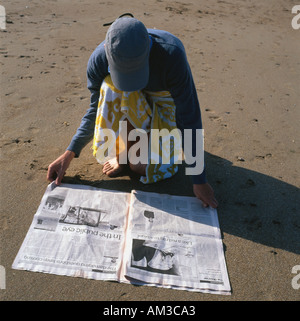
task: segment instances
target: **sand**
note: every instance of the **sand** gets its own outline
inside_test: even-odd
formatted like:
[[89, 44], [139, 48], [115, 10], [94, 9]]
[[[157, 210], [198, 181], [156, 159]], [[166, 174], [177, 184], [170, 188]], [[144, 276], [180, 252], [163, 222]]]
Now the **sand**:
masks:
[[[133, 300], [202, 301], [299, 300], [300, 292], [292, 287], [293, 267], [300, 264], [299, 173], [299, 114], [300, 88], [299, 84], [300, 62], [299, 31], [291, 27], [293, 0], [245, 0], [173, 1], [159, 0], [87, 1], [71, 0], [49, 1], [44, 0], [20, 1], [13, 0], [4, 3], [7, 17], [6, 30], [1, 30], [0, 60], [1, 68], [1, 216], [1, 252], [0, 263], [6, 270], [6, 290], [0, 290], [1, 301], [91, 300], [104, 301]], [[233, 295], [226, 296], [144, 287], [31, 272], [12, 270], [11, 266], [27, 232], [47, 185], [46, 174], [48, 165], [65, 151], [89, 104], [89, 92], [86, 86], [86, 64], [94, 48], [104, 39], [107, 29], [102, 24], [113, 20], [121, 14], [130, 11], [148, 27], [167, 30], [179, 37], [185, 46], [194, 77], [200, 102], [205, 134], [205, 155], [208, 179], [215, 191], [219, 204], [218, 212], [223, 239], [227, 266]], [[185, 177], [182, 170], [173, 178], [158, 185], [145, 186], [126, 171], [123, 176], [112, 179], [102, 174], [101, 167], [94, 159], [89, 145], [83, 151], [80, 157], [72, 162], [63, 182], [86, 184], [129, 192], [133, 188], [149, 191], [181, 195], [193, 195], [189, 179]]]

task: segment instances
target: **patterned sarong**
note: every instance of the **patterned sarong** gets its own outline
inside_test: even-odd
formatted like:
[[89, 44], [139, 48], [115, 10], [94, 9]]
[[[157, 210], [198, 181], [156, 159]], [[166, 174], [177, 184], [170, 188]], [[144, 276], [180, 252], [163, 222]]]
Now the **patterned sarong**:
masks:
[[[114, 146], [111, 150], [114, 154], [122, 152], [126, 146], [120, 137], [119, 121], [127, 119], [135, 129], [143, 129], [147, 134], [153, 129], [161, 130], [165, 128], [169, 132], [176, 128], [175, 109], [175, 105], [170, 93], [166, 91], [154, 92], [143, 91], [127, 92], [120, 91], [114, 87], [110, 76], [107, 76], [103, 82], [101, 88], [95, 126], [93, 146], [93, 154], [99, 163], [103, 164], [108, 158], [101, 157], [99, 151], [104, 146], [107, 141], [104, 136], [103, 129], [112, 129], [115, 139]], [[175, 154], [179, 152], [175, 148], [179, 148], [170, 137], [163, 137], [158, 144], [151, 144], [151, 134], [148, 144], [148, 160], [146, 168], [146, 176], [141, 176], [140, 181], [145, 184], [152, 183], [171, 177], [178, 171]], [[161, 161], [165, 153], [170, 160], [167, 164]]]

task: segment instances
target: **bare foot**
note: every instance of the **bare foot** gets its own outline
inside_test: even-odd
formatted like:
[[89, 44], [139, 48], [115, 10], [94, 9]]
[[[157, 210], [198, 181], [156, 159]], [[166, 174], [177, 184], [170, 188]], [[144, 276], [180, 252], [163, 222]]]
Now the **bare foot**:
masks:
[[125, 165], [120, 165], [117, 159], [118, 158], [114, 158], [104, 163], [103, 168], [103, 173], [108, 175], [109, 176], [115, 176], [117, 175], [123, 170], [124, 166]]

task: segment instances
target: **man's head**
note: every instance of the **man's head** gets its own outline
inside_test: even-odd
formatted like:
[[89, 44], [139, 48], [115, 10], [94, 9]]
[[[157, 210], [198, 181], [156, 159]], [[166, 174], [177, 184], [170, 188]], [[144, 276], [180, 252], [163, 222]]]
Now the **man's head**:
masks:
[[105, 42], [105, 49], [110, 71], [111, 77], [114, 84], [120, 91], [135, 91], [143, 89], [147, 85], [149, 77], [149, 60], [150, 44], [149, 35], [146, 28], [143, 23], [134, 18], [123, 17], [118, 19], [112, 24], [107, 32]]

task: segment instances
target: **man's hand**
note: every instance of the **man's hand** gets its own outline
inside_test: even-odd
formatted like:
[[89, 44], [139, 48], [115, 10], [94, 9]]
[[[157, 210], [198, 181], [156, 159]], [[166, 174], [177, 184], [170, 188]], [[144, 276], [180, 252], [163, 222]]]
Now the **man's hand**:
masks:
[[47, 180], [51, 182], [55, 180], [56, 185], [60, 185], [63, 177], [64, 177], [66, 171], [75, 155], [75, 153], [71, 151], [68, 150], [48, 166], [47, 179]]
[[193, 184], [193, 190], [196, 197], [202, 201], [204, 207], [211, 206], [212, 208], [216, 208], [218, 205], [218, 203], [214, 195], [214, 192], [212, 188], [209, 183], [204, 183], [206, 184]]

